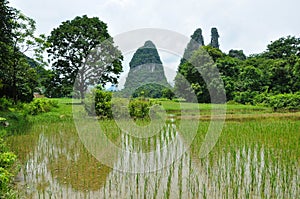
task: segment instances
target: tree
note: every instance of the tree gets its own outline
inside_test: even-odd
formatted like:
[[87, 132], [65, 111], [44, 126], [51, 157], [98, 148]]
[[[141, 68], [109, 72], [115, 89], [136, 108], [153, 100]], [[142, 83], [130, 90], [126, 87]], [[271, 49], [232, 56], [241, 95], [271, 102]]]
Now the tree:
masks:
[[274, 59], [288, 58], [292, 56], [300, 56], [300, 38], [297, 38], [293, 36], [286, 36], [288, 37], [283, 37], [273, 42], [267, 46], [267, 51], [264, 53], [262, 55], [267, 58]]
[[208, 45], [209, 46], [203, 46], [203, 48], [208, 54], [212, 59], [215, 63], [218, 59], [223, 58], [225, 57], [225, 55], [220, 49], [216, 48], [213, 47]]
[[13, 15], [9, 6], [7, 6], [8, 2], [5, 0], [0, 2], [0, 28], [1, 26], [0, 33], [0, 90], [2, 94], [4, 92], [3, 88], [5, 81], [4, 79], [5, 67], [9, 62], [7, 58], [8, 58], [9, 47], [12, 43], [12, 28], [13, 24], [12, 23]]
[[223, 80], [226, 92], [226, 96], [227, 100], [231, 100], [233, 99], [233, 95], [236, 88], [236, 83], [238, 79], [240, 72], [240, 66], [242, 63], [242, 61], [238, 59], [230, 57], [231, 56], [223, 56], [225, 57], [218, 58], [216, 61], [217, 66], [221, 75], [222, 79]]
[[223, 90], [223, 83], [219, 75], [217, 67], [210, 55], [206, 51], [203, 46], [193, 53], [189, 61], [181, 65], [181, 70], [177, 73], [179, 73], [175, 78], [175, 90], [178, 95], [185, 98], [188, 101], [194, 101], [196, 95], [197, 102], [202, 103], [210, 103], [213, 98], [213, 103], [222, 103], [224, 99], [223, 98], [224, 95]]
[[48, 39], [49, 46], [47, 51], [52, 62], [52, 68], [55, 72], [60, 80], [60, 84], [66, 87], [74, 86], [74, 88], [80, 92], [81, 99], [84, 99], [84, 93], [87, 89], [89, 85], [102, 84], [109, 82], [116, 84], [120, 73], [122, 72], [122, 67], [121, 62], [123, 58], [120, 51], [114, 46], [113, 41], [107, 31], [107, 25], [96, 17], [90, 18], [85, 15], [81, 17], [79, 16], [70, 21], [69, 20], [62, 23], [59, 27], [54, 29]]
[[184, 53], [179, 66], [178, 67], [178, 72], [175, 78], [175, 83], [174, 90], [177, 95], [177, 96], [185, 98], [187, 101], [194, 102], [197, 100], [194, 94], [194, 92], [189, 81], [198, 77], [199, 75], [198, 71], [189, 63], [190, 59], [194, 52], [204, 45], [204, 40], [202, 34], [202, 30], [199, 28], [194, 31], [194, 32], [191, 36], [191, 38], [185, 49]]
[[219, 48], [219, 44], [218, 40], [219, 36], [217, 29], [218, 28], [212, 28], [211, 31], [211, 41], [210, 45], [215, 48]]
[[175, 93], [169, 88], [164, 88], [162, 91], [162, 95], [163, 93], [162, 97], [166, 98], [170, 100], [171, 100], [175, 97]]
[[7, 45], [10, 45], [12, 42], [12, 33], [13, 25], [12, 21], [13, 17], [12, 8], [6, 5], [9, 3], [5, 0], [4, 0], [0, 2], [0, 25], [1, 29], [0, 30], [0, 61], [1, 65], [6, 60], [4, 56], [6, 55], [7, 51]]
[[16, 102], [19, 100], [24, 101], [31, 101], [33, 97], [33, 93], [36, 86], [37, 79], [35, 70], [31, 68], [25, 55], [28, 51], [33, 51], [36, 57], [40, 58], [41, 56], [43, 40], [42, 36], [38, 38], [34, 36], [35, 26], [35, 21], [32, 19], [26, 16], [19, 11], [13, 8], [9, 8], [9, 22], [10, 32], [7, 33], [11, 34], [6, 38], [9, 42], [5, 46], [5, 51], [2, 55], [6, 59], [2, 63], [0, 71], [3, 85], [2, 89], [1, 96], [5, 96], [11, 98]]

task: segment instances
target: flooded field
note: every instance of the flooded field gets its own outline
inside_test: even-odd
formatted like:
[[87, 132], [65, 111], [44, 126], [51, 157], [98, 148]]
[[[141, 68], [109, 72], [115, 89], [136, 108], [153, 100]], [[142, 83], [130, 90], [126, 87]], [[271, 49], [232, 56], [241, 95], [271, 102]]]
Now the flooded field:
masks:
[[[20, 174], [15, 178], [20, 197], [25, 198], [297, 198], [300, 194], [300, 162], [299, 158], [300, 122], [292, 120], [283, 121], [279, 120], [264, 120], [260, 121], [226, 122], [219, 141], [207, 157], [201, 159], [198, 153], [209, 122], [201, 122], [196, 136], [191, 146], [186, 146], [186, 135], [181, 135], [176, 122], [168, 122], [160, 133], [149, 138], [137, 139], [127, 133], [114, 132], [114, 124], [107, 120], [100, 125], [106, 126], [106, 135], [124, 151], [117, 154], [113, 157], [113, 168], [104, 165], [93, 156], [82, 142], [72, 121], [36, 124], [31, 127], [30, 132], [23, 135], [11, 136], [8, 140], [12, 149], [18, 154], [20, 161]], [[193, 121], [185, 121], [190, 123], [190, 128], [195, 128]], [[146, 153], [153, 155], [145, 158]], [[164, 150], [164, 146], [168, 146], [168, 150]], [[108, 156], [111, 151], [107, 151]]]

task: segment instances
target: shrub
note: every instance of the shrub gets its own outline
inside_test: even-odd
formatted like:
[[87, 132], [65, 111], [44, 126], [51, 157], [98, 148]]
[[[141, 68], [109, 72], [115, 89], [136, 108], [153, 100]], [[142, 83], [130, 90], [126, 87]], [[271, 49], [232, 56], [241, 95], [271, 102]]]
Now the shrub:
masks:
[[275, 111], [280, 109], [285, 110], [296, 110], [300, 109], [300, 92], [292, 94], [293, 93], [287, 94], [280, 94], [268, 97], [268, 105], [274, 109]]
[[242, 92], [235, 92], [234, 95], [234, 101], [241, 104], [252, 104], [253, 106], [254, 102], [254, 97], [258, 95], [258, 92], [254, 91], [246, 91]]
[[98, 88], [96, 89], [94, 89], [91, 94], [86, 96], [84, 103], [85, 110], [87, 111], [89, 115], [96, 115], [100, 117], [107, 118], [112, 118], [112, 102], [111, 104], [112, 97], [112, 93]]
[[93, 90], [91, 94], [87, 95], [84, 101], [84, 105], [85, 109], [89, 115], [98, 116], [101, 118], [124, 118], [128, 116], [128, 112], [131, 117], [136, 118], [149, 118], [149, 112], [151, 105], [157, 104], [161, 103], [156, 100], [150, 100], [142, 98], [138, 98], [132, 99], [130, 101], [124, 98], [116, 98], [112, 99], [112, 92], [106, 91], [98, 88]]
[[129, 113], [131, 117], [138, 118], [149, 118], [149, 114], [150, 106], [151, 106], [150, 101], [141, 99], [133, 99], [135, 100], [131, 100], [129, 104]]
[[48, 112], [54, 107], [58, 107], [58, 102], [54, 100], [50, 100], [45, 98], [36, 98], [30, 103], [25, 106], [25, 112], [28, 114], [32, 115], [36, 115], [42, 113]]
[[14, 167], [16, 160], [16, 155], [11, 152], [9, 152], [3, 139], [1, 137], [0, 140], [0, 198], [13, 198], [14, 196], [12, 182], [13, 184], [14, 168], [16, 167]]
[[261, 93], [254, 96], [253, 100], [253, 104], [256, 105], [267, 105], [269, 103], [269, 99], [271, 95], [271, 94], [264, 92], [265, 93]]
[[8, 99], [3, 97], [4, 98], [0, 98], [0, 111], [4, 111], [9, 110], [10, 106], [11, 108], [13, 104], [12, 100]]

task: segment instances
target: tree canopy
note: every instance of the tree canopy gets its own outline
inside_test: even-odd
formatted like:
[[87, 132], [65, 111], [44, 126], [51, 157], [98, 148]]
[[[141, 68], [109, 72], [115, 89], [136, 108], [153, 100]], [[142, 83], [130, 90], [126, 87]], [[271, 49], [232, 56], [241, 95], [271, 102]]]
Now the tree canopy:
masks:
[[13, 99], [15, 103], [20, 100], [23, 101], [30, 101], [33, 97], [33, 93], [38, 85], [37, 82], [37, 75], [36, 70], [31, 67], [25, 54], [27, 52], [32, 51], [38, 61], [43, 50], [42, 46], [44, 41], [42, 36], [37, 38], [34, 34], [35, 30], [35, 21], [23, 14], [18, 10], [7, 6], [7, 1], [2, 1], [0, 5], [1, 13], [0, 11], [3, 28], [1, 28], [0, 35], [1, 56], [0, 61], [1, 66], [0, 71], [0, 86], [1, 92], [0, 97], [4, 96]]
[[106, 24], [96, 17], [89, 18], [85, 15], [81, 17], [76, 17], [72, 20], [63, 22], [59, 27], [53, 30], [47, 40], [49, 44], [48, 50], [49, 56], [52, 63], [52, 68], [55, 73], [55, 80], [59, 80], [61, 87], [69, 87], [75, 86], [74, 88], [79, 92], [82, 99], [84, 98], [84, 93], [87, 89], [89, 85], [102, 84], [109, 82], [116, 84], [120, 73], [122, 72], [122, 67], [121, 62], [123, 58], [120, 51], [114, 46], [113, 40], [108, 33]]

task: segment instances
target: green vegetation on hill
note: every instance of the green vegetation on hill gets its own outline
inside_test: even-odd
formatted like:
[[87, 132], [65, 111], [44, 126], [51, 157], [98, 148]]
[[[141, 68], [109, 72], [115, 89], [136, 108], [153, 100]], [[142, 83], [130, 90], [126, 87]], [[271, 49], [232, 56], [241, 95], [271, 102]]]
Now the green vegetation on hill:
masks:
[[[178, 73], [175, 79], [175, 91], [179, 96], [184, 98], [188, 101], [196, 101], [202, 103], [209, 103], [211, 99], [208, 91], [213, 88], [218, 89], [220, 84], [211, 79], [206, 83], [203, 77], [209, 76], [204, 71], [217, 67], [221, 78], [215, 77], [223, 81], [224, 87], [226, 94], [227, 101], [233, 101], [244, 104], [260, 104], [273, 107], [275, 109], [299, 109], [299, 104], [295, 102], [290, 102], [289, 98], [296, 99], [297, 93], [300, 89], [300, 56], [299, 52], [300, 46], [300, 39], [292, 36], [283, 37], [269, 44], [266, 51], [260, 54], [250, 56], [246, 57], [242, 50], [230, 50], [228, 55], [217, 48], [217, 44], [209, 46], [201, 46], [199, 43], [199, 48], [193, 51], [187, 62], [182, 62], [178, 68]], [[281, 105], [273, 103], [275, 97], [278, 99]], [[215, 38], [219, 34], [214, 30]], [[189, 44], [185, 50], [189, 52]], [[213, 62], [209, 61], [208, 55]], [[287, 97], [279, 97], [285, 95]], [[194, 95], [198, 98], [192, 97]]]
[[171, 88], [167, 81], [162, 63], [157, 50], [154, 44], [150, 41], [146, 41], [144, 45], [135, 52], [132, 59], [130, 63], [130, 70], [125, 83], [124, 88], [121, 92], [123, 96], [131, 96], [138, 97], [143, 90], [146, 97], [153, 97], [157, 98], [162, 96], [162, 90], [165, 88]]
[[144, 45], [145, 46], [140, 47], [134, 54], [133, 57], [128, 65], [132, 68], [146, 64], [162, 64], [162, 63], [155, 45], [154, 45], [152, 41], [146, 41]]

